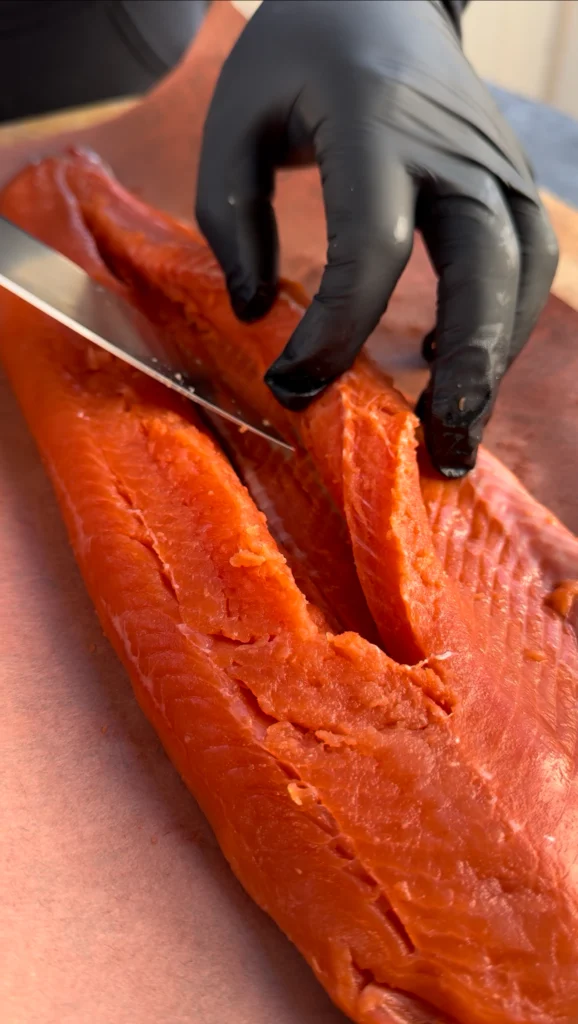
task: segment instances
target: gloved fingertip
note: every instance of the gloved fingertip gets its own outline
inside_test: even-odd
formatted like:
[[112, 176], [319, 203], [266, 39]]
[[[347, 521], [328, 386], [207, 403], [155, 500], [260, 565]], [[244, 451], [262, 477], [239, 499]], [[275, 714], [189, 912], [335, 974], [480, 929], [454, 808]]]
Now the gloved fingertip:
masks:
[[328, 382], [320, 382], [294, 372], [288, 373], [280, 368], [275, 362], [265, 374], [264, 381], [280, 404], [291, 411], [302, 411], [324, 390]]
[[446, 410], [448, 415], [433, 412], [431, 389], [427, 387], [420, 397], [416, 406], [416, 413], [423, 424], [425, 443], [433, 466], [443, 476], [448, 479], [459, 479], [467, 475], [475, 467], [479, 445], [481, 440], [481, 425], [479, 419], [472, 421], [468, 415], [459, 415], [464, 412], [459, 401], [456, 410]]
[[435, 329], [433, 329], [424, 337], [422, 344], [422, 356], [426, 362], [431, 362], [434, 360], [437, 353], [435, 335]]
[[425, 425], [424, 432], [426, 446], [433, 466], [445, 479], [459, 479], [464, 477], [475, 468], [477, 457], [478, 446], [472, 443], [466, 431], [459, 436], [454, 430], [449, 438], [447, 434], [441, 442], [436, 436], [436, 431]]
[[475, 458], [473, 465], [468, 467], [446, 466], [441, 464], [435, 466], [439, 473], [447, 479], [460, 479], [466, 476], [475, 466]]
[[238, 319], [245, 323], [252, 323], [264, 317], [270, 310], [275, 300], [277, 293], [277, 285], [272, 283], [261, 283], [251, 295], [242, 294], [238, 292], [231, 292], [231, 304], [234, 312]]
[[300, 395], [289, 392], [270, 383], [265, 380], [274, 396], [281, 405], [288, 410], [294, 412], [299, 412], [305, 410], [311, 402], [317, 396], [313, 395]]

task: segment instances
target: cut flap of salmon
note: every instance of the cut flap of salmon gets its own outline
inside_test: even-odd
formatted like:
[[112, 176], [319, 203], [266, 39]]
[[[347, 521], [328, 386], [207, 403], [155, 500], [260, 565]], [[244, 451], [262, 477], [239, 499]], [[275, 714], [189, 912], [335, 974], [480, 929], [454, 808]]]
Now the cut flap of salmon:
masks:
[[578, 920], [576, 750], [578, 654], [563, 600], [557, 611], [547, 596], [578, 575], [578, 543], [487, 455], [469, 480], [449, 485], [418, 469], [415, 420], [408, 406], [368, 361], [361, 360], [306, 413], [295, 417], [276, 406], [261, 378], [282, 347], [303, 310], [295, 295], [283, 295], [264, 324], [245, 327], [234, 320], [216, 264], [195, 232], [134, 200], [88, 156], [74, 155], [27, 169], [4, 191], [0, 211], [72, 257], [110, 286], [124, 289], [230, 388], [299, 444], [297, 463], [230, 429], [223, 442], [252, 495], [188, 405], [10, 297], [2, 297], [2, 314], [9, 326], [0, 339], [0, 353], [51, 475], [76, 555], [104, 626], [130, 674], [138, 700], [205, 812], [234, 871], [251, 894], [299, 947], [332, 997], [358, 1024], [571, 1024], [578, 1016]]
[[[149, 209], [109, 179], [97, 162], [78, 157], [69, 160], [68, 179], [95, 239], [109, 260], [121, 268], [125, 277], [169, 297], [202, 333], [202, 355], [220, 378], [293, 439], [299, 434], [336, 504], [344, 511], [343, 476], [375, 491], [363, 517], [355, 507], [362, 495], [355, 485], [347, 489], [348, 525], [360, 580], [387, 649], [406, 662], [451, 652], [455, 645], [446, 629], [463, 631], [464, 623], [474, 618], [478, 644], [487, 649], [488, 631], [478, 627], [491, 619], [491, 653], [522, 699], [534, 704], [536, 713], [564, 739], [569, 758], [573, 756], [576, 733], [575, 715], [561, 722], [557, 711], [573, 701], [578, 670], [573, 581], [578, 580], [578, 541], [549, 513], [541, 507], [497, 460], [482, 450], [476, 473], [454, 484], [442, 481], [426, 467], [420, 482], [432, 531], [428, 531], [416, 486], [415, 421], [406, 402], [368, 360], [358, 359], [354, 373], [346, 376], [306, 413], [296, 417], [279, 407], [264, 384], [262, 375], [284, 345], [302, 314], [303, 298], [295, 288], [286, 290], [263, 326], [240, 324], [233, 315], [214, 259], [192, 229], [156, 212], [145, 231]], [[431, 628], [434, 575], [445, 596], [437, 604], [438, 618], [448, 610], [448, 577], [463, 585], [451, 599], [461, 605], [459, 615], [446, 614], [446, 626], [433, 625], [434, 637], [417, 639], [413, 632]], [[402, 574], [406, 597], [401, 608], [403, 587], [380, 588], [386, 556], [388, 567]], [[397, 464], [400, 486], [389, 494], [381, 472], [394, 473]], [[428, 581], [419, 598], [415, 586], [427, 564]], [[399, 497], [396, 508], [384, 508], [385, 499]], [[372, 445], [373, 460], [366, 456], [364, 445]], [[400, 445], [406, 446], [411, 458], [404, 460]], [[398, 601], [397, 613], [391, 617], [391, 601]], [[391, 529], [393, 512], [398, 532]], [[562, 600], [551, 602], [557, 591]], [[406, 636], [399, 646], [400, 629]]]

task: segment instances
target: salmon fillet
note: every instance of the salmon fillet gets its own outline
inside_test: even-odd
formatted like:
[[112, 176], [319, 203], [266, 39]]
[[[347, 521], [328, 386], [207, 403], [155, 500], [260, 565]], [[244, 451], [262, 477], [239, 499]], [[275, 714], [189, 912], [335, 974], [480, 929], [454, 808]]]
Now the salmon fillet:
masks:
[[578, 801], [576, 779], [578, 656], [575, 621], [578, 542], [485, 451], [473, 475], [456, 483], [437, 479], [417, 449], [418, 424], [406, 401], [364, 356], [304, 414], [289, 414], [275, 403], [261, 379], [301, 316], [303, 298], [286, 288], [265, 323], [246, 327], [234, 319], [215, 260], [193, 230], [132, 198], [90, 155], [72, 154], [25, 169], [2, 193], [0, 211], [130, 298], [191, 357], [210, 367], [224, 394], [235, 392], [297, 445], [293, 458], [227, 425], [211, 431], [186, 403], [6, 294], [1, 299], [0, 354], [51, 477], [80, 567], [107, 634], [130, 674], [137, 699], [209, 820], [231, 867], [251, 895], [297, 945], [335, 1002], [359, 1024], [570, 1024], [578, 1019]]

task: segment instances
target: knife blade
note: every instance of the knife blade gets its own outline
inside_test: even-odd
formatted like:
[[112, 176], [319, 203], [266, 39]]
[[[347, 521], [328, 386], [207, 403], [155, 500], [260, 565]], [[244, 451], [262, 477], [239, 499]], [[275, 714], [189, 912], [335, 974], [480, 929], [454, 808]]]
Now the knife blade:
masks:
[[5, 218], [0, 217], [0, 285], [50, 317], [115, 356], [200, 406], [207, 412], [226, 419], [289, 451], [294, 450], [268, 423], [258, 419], [232, 396], [227, 395], [225, 404], [224, 392], [219, 392], [218, 398], [207, 374], [203, 372], [196, 360], [190, 359], [121, 296], [95, 281], [77, 264], [33, 237]]

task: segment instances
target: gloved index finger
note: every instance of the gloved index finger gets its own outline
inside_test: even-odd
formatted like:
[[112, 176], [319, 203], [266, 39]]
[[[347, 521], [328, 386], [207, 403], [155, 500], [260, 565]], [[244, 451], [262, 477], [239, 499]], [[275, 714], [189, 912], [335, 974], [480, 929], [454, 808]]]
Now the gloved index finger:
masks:
[[385, 310], [391, 294], [409, 258], [413, 243], [415, 196], [414, 185], [403, 165], [385, 153], [381, 138], [357, 140], [354, 131], [343, 131], [326, 125], [326, 139], [316, 141], [324, 190], [328, 240], [327, 261], [320, 288], [285, 349], [267, 373], [266, 382], [280, 402], [290, 409], [302, 409], [330, 383], [348, 369]]
[[271, 105], [275, 106], [275, 96], [263, 88], [263, 80], [267, 80], [266, 55], [252, 45], [250, 24], [241, 36], [223, 68], [205, 121], [197, 186], [196, 211], [197, 222], [223, 269], [233, 308], [241, 319], [252, 320], [268, 311], [276, 293], [278, 265], [278, 239], [276, 221], [272, 205], [275, 169], [275, 152], [267, 137], [271, 118]]

